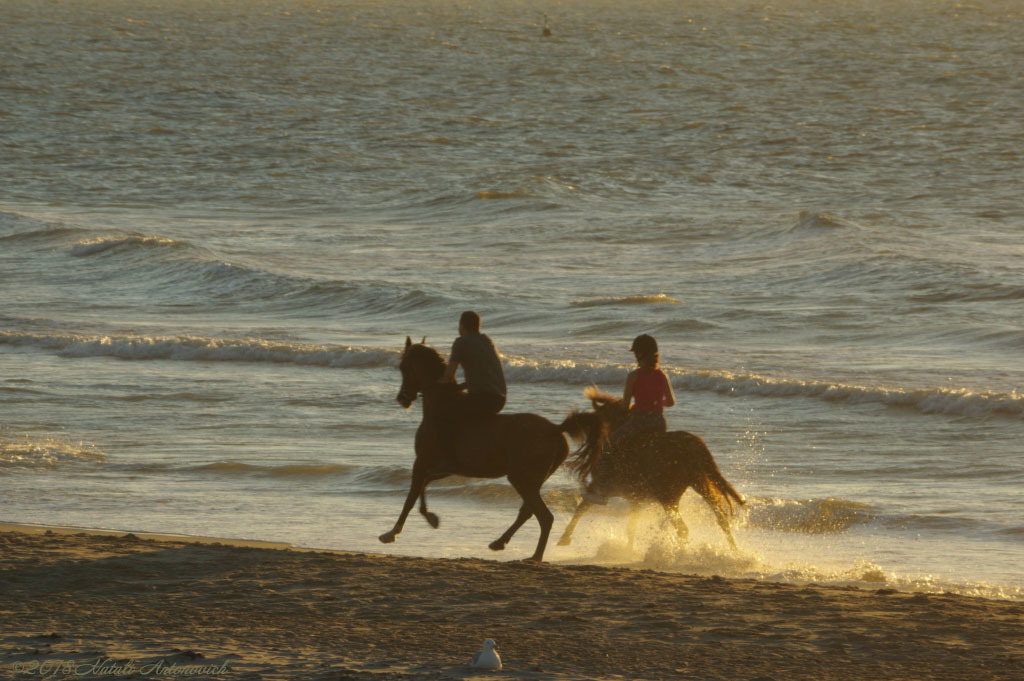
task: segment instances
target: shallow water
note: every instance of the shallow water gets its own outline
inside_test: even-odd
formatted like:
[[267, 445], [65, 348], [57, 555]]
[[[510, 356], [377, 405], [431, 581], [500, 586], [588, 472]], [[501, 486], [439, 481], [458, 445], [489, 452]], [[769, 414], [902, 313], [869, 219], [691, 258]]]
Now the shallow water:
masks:
[[[625, 510], [617, 504], [582, 521], [573, 548], [550, 547], [547, 558], [765, 578], [1024, 597], [1021, 511], [1024, 355], [1021, 179], [1023, 15], [1018, 3], [690, 3], [535, 3], [498, 0], [463, 6], [399, 2], [39, 3], [11, 0], [0, 9], [6, 40], [0, 43], [0, 291], [0, 473], [6, 485], [0, 516], [13, 521], [280, 540], [308, 546], [440, 556], [479, 556], [515, 515], [516, 495], [504, 481], [451, 481], [429, 495], [443, 525], [436, 532], [415, 516], [394, 546], [375, 540], [394, 523], [408, 480], [418, 411], [396, 406], [398, 354], [407, 334], [448, 351], [460, 310], [477, 309], [506, 359], [511, 411], [534, 411], [559, 421], [592, 382], [617, 393], [629, 368], [629, 340], [640, 332], [656, 334], [680, 404], [668, 413], [670, 427], [699, 433], [748, 503], [735, 520], [739, 552], [731, 555], [709, 514], [690, 493], [681, 504], [693, 536], [683, 547], [650, 515], [635, 551], [624, 547]], [[577, 484], [561, 471], [544, 487], [560, 533], [575, 503]], [[499, 558], [529, 556], [538, 535], [531, 522]], [[540, 37], [545, 12], [554, 35]]]

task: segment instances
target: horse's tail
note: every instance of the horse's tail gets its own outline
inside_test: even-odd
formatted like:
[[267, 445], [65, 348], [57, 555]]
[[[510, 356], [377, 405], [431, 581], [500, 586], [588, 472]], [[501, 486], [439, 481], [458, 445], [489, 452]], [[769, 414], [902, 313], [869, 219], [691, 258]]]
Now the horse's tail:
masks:
[[708, 448], [700, 441], [702, 451], [697, 463], [698, 473], [694, 488], [708, 503], [716, 507], [724, 514], [730, 516], [734, 514], [736, 505], [741, 506], [745, 504], [745, 500], [723, 476]]
[[571, 472], [581, 480], [589, 476], [606, 445], [608, 436], [608, 425], [594, 412], [583, 412], [575, 410], [567, 417], [559, 427], [562, 432], [567, 434], [580, 445], [572, 455], [567, 465]]

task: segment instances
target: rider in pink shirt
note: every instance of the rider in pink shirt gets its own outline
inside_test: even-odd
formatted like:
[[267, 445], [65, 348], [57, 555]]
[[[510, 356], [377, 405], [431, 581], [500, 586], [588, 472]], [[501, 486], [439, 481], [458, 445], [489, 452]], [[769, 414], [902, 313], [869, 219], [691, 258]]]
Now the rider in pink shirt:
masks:
[[659, 367], [660, 357], [656, 340], [650, 335], [644, 334], [635, 338], [631, 347], [639, 366], [627, 375], [623, 398], [624, 403], [631, 407], [629, 420], [611, 435], [609, 448], [598, 462], [590, 484], [583, 494], [584, 500], [600, 504], [607, 503], [603, 488], [613, 473], [615, 458], [625, 453], [631, 445], [628, 441], [641, 434], [652, 432], [666, 432], [667, 428], [663, 413], [663, 408], [675, 406], [675, 398], [671, 385], [666, 375]]

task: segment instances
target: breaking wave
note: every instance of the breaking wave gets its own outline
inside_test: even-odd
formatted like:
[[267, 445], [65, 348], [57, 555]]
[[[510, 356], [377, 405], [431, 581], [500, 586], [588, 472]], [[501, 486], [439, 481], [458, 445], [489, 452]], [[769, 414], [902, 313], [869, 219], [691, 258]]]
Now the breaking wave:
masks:
[[[23, 333], [0, 331], [0, 345], [33, 348], [72, 358], [111, 357], [128, 360], [217, 361], [232, 362], [280, 363], [341, 368], [367, 368], [397, 366], [401, 348], [382, 348], [322, 345], [251, 338], [208, 338], [192, 336], [142, 336], [63, 333]], [[670, 380], [677, 391], [712, 392], [735, 397], [796, 398], [855, 404], [872, 403], [930, 414], [961, 416], [999, 415], [1020, 418], [1024, 417], [1024, 395], [1017, 392], [979, 391], [962, 388], [917, 388], [866, 386], [716, 371], [669, 370]], [[505, 371], [511, 383], [558, 383], [572, 385], [620, 385], [629, 370], [623, 365], [554, 360], [539, 361], [521, 357], [505, 356]]]
[[154, 236], [150, 237], [138, 235], [130, 235], [118, 237], [98, 237], [79, 241], [71, 250], [72, 256], [81, 257], [94, 255], [115, 249], [137, 247], [192, 248], [190, 243]]
[[590, 299], [585, 299], [575, 300], [570, 303], [571, 306], [584, 308], [604, 306], [620, 306], [643, 305], [672, 304], [682, 304], [682, 301], [669, 296], [664, 293], [649, 295], [633, 295], [617, 297], [605, 297]]
[[280, 342], [249, 338], [218, 339], [187, 336], [165, 337], [62, 334], [20, 334], [0, 331], [0, 345], [31, 347], [54, 352], [63, 357], [112, 357], [128, 360], [220, 361], [284, 363], [334, 367], [370, 367], [391, 365], [397, 362], [400, 351]]

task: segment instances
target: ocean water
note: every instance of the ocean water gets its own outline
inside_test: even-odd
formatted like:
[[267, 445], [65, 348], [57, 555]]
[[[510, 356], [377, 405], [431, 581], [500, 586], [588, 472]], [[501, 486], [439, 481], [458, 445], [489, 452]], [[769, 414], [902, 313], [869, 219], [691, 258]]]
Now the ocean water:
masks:
[[[629, 341], [643, 331], [657, 336], [679, 403], [666, 413], [671, 428], [699, 433], [747, 504], [734, 519], [739, 551], [731, 552], [702, 502], [690, 492], [681, 501], [692, 539], [680, 544], [653, 511], [645, 512], [637, 546], [625, 546], [626, 507], [616, 501], [582, 520], [571, 548], [549, 545], [547, 559], [796, 582], [816, 582], [1024, 599], [1024, 322], [1024, 73], [1024, 6], [1012, 0], [963, 3], [930, 0], [645, 2], [206, 0], [2, 0], [0, 9], [0, 521], [285, 541], [311, 547], [438, 556], [521, 558], [532, 554], [538, 528], [530, 521], [501, 555], [486, 548], [514, 518], [518, 498], [505, 481], [452, 480], [430, 487], [428, 498], [442, 525], [434, 531], [414, 512], [396, 544], [382, 545], [407, 491], [419, 410], [397, 406], [399, 353], [408, 334], [448, 352], [461, 310], [477, 309], [503, 355], [510, 386], [508, 411], [534, 411], [558, 422], [592, 383], [618, 393], [630, 367]], [[544, 487], [558, 536], [574, 508], [579, 485], [561, 470]]]

